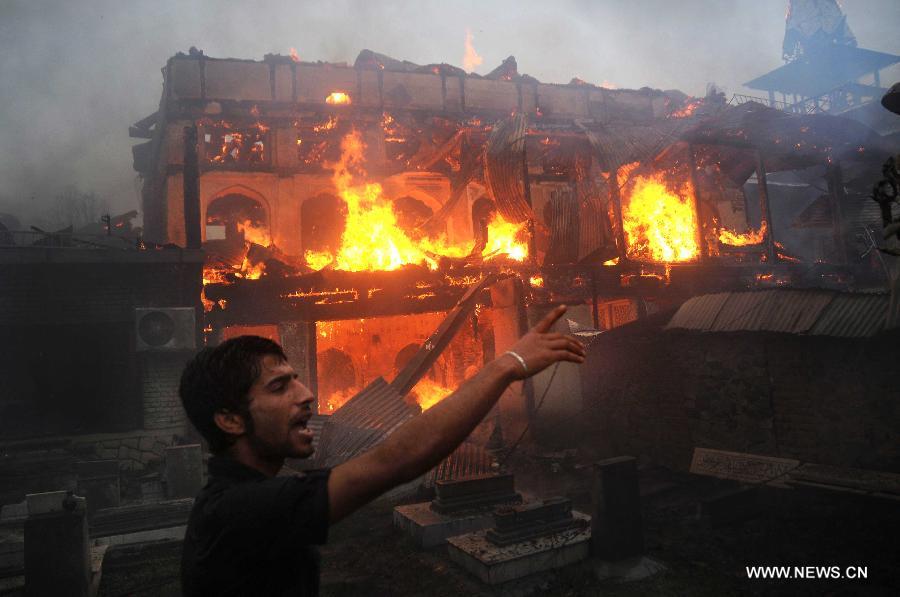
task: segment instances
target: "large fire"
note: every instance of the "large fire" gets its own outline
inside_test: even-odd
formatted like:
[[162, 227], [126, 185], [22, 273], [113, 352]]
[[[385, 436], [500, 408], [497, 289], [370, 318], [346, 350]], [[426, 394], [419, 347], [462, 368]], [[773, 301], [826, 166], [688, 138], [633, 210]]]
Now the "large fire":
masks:
[[[334, 166], [333, 181], [339, 195], [347, 205], [346, 223], [340, 247], [335, 254], [325, 252], [307, 251], [304, 256], [307, 264], [316, 271], [333, 263], [335, 269], [347, 271], [394, 270], [408, 264], [425, 264], [436, 268], [439, 257], [463, 258], [469, 255], [472, 249], [470, 245], [449, 243], [444, 236], [433, 238], [425, 236], [417, 237], [399, 226], [391, 202], [383, 196], [381, 184], [373, 183], [354, 184], [353, 172], [362, 173], [364, 144], [358, 132], [354, 131], [344, 137], [341, 143], [341, 159]], [[527, 243], [521, 238], [526, 224], [510, 224], [497, 215], [488, 225], [488, 241], [481, 254], [485, 259], [503, 255], [517, 261], [524, 261], [528, 254]]]
[[758, 231], [751, 230], [745, 233], [741, 234], [725, 229], [720, 230], [718, 239], [723, 244], [733, 246], [744, 246], [761, 244], [764, 241], [767, 229], [765, 220], [763, 221]]
[[427, 377], [423, 377], [416, 385], [411, 392], [417, 403], [423, 411], [427, 410], [451, 394], [453, 390], [441, 385]]
[[[692, 261], [699, 256], [697, 233], [698, 220], [693, 203], [694, 191], [690, 182], [675, 184], [667, 183], [664, 171], [650, 174], [633, 176], [626, 186], [622, 204], [623, 229], [627, 246], [627, 256], [633, 259], [665, 263]], [[624, 177], [621, 169], [618, 177]]]
[[327, 104], [334, 105], [348, 105], [352, 103], [350, 95], [344, 92], [339, 91], [335, 91], [328, 95], [325, 100]]

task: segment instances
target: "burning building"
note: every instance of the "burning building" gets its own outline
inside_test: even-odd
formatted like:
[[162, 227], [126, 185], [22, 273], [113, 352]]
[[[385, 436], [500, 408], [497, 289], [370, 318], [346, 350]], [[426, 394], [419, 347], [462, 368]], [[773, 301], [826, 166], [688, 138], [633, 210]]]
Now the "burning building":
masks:
[[[862, 125], [824, 115], [793, 116], [752, 102], [734, 106], [713, 90], [706, 98], [689, 98], [676, 91], [606, 89], [575, 79], [567, 85], [544, 84], [520, 73], [512, 56], [487, 76], [470, 75], [448, 64], [418, 65], [364, 50], [353, 65], [299, 62], [296, 57], [269, 55], [261, 61], [210, 58], [194, 49], [167, 61], [159, 111], [132, 126], [131, 135], [149, 140], [134, 147], [135, 167], [142, 175], [146, 237], [154, 241], [205, 248], [204, 293], [208, 342], [247, 332], [280, 339], [306, 382], [319, 392], [318, 412], [330, 415], [379, 377], [399, 375], [419, 351], [430, 351], [445, 315], [474, 283], [491, 274], [499, 281], [470, 304], [471, 326], [457, 326], [440, 354], [418, 369], [407, 400], [427, 409], [520, 335], [546, 306], [566, 301], [579, 324], [606, 330], [705, 290], [791, 284], [848, 283], [865, 277], [846, 247], [848, 232], [840, 211], [860, 197], [850, 197], [838, 163], [880, 147], [880, 137]], [[818, 269], [781, 238], [787, 226], [775, 217], [766, 179], [775, 173], [817, 167], [827, 184], [833, 237]], [[530, 401], [520, 394], [500, 405], [509, 420], [527, 421]], [[550, 397], [562, 413], [579, 408], [580, 384], [573, 382], [571, 395]]]

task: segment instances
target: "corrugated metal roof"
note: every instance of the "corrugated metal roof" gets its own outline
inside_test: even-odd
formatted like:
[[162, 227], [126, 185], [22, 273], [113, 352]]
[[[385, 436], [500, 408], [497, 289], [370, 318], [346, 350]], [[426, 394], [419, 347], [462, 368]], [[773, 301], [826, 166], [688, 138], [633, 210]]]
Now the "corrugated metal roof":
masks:
[[889, 296], [885, 294], [839, 294], [833, 301], [812, 328], [810, 333], [814, 335], [842, 337], [867, 337], [875, 335], [883, 329], [889, 301]]
[[808, 333], [819, 317], [833, 300], [835, 293], [827, 290], [774, 290], [767, 296], [759, 323], [759, 329], [765, 331], [801, 334]]
[[681, 328], [702, 331], [710, 331], [722, 307], [731, 293], [717, 293], [694, 297], [685, 302], [668, 323], [665, 329]]
[[734, 331], [759, 331], [761, 327], [766, 310], [764, 309], [767, 300], [775, 290], [766, 290], [764, 291], [732, 293], [723, 306], [717, 318], [711, 331], [723, 332]]
[[842, 337], [870, 337], [883, 330], [889, 299], [887, 294], [857, 293], [843, 293], [820, 289], [769, 289], [771, 290], [712, 294], [695, 297], [685, 302], [670, 320], [665, 329], [683, 329], [706, 332], [757, 331]]

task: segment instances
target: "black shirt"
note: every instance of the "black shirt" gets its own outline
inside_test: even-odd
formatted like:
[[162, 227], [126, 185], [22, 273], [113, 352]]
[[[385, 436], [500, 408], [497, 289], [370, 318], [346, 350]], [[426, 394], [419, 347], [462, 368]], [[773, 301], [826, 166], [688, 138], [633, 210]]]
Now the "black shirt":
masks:
[[319, 553], [314, 546], [326, 543], [328, 527], [328, 504], [327, 481], [330, 470], [309, 471], [303, 477], [289, 476], [269, 477], [230, 458], [220, 456], [211, 458], [209, 464], [210, 480], [197, 496], [188, 522], [182, 557], [182, 583], [184, 596], [267, 595], [316, 596], [319, 588]]

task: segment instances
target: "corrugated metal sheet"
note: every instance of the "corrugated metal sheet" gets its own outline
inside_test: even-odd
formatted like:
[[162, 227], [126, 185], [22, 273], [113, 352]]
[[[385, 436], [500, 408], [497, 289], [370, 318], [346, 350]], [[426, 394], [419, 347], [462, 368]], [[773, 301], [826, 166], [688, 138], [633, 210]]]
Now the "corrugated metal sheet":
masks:
[[685, 302], [668, 323], [665, 330], [682, 329], [707, 332], [724, 332], [753, 331], [845, 337], [867, 337], [875, 335], [883, 329], [889, 298], [887, 294], [857, 293], [843, 293], [820, 289], [770, 289], [772, 290], [713, 294], [695, 297]]
[[523, 181], [523, 171], [526, 131], [526, 121], [523, 114], [518, 113], [495, 125], [485, 149], [484, 158], [484, 177], [488, 189], [504, 219], [514, 223], [522, 222], [532, 217], [531, 209], [526, 198]]
[[430, 472], [425, 483], [426, 487], [434, 486], [436, 480], [446, 480], [457, 479], [491, 473], [496, 471], [492, 468], [493, 460], [483, 447], [469, 442], [464, 442], [454, 452]]
[[889, 296], [885, 294], [838, 294], [812, 328], [810, 333], [814, 335], [842, 337], [867, 337], [875, 335], [883, 329], [889, 301]]
[[682, 305], [669, 322], [665, 329], [685, 329], [701, 331], [710, 331], [716, 319], [723, 306], [729, 297], [731, 293], [715, 293], [691, 298]]
[[418, 406], [407, 404], [403, 399], [383, 378], [379, 377], [346, 403], [332, 415], [331, 421], [353, 427], [382, 429], [388, 431], [420, 412]]
[[721, 332], [740, 331], [759, 331], [764, 323], [765, 309], [765, 304], [775, 290], [766, 290], [764, 291], [732, 293], [723, 306], [711, 331]]
[[377, 429], [353, 427], [330, 421], [324, 425], [320, 442], [322, 453], [317, 456], [318, 466], [327, 467], [333, 467], [346, 461], [366, 451], [381, 442], [387, 435], [381, 430]]
[[834, 298], [835, 293], [827, 290], [785, 290], [772, 290], [768, 295], [762, 307], [763, 311], [759, 321], [759, 330], [765, 331], [801, 334], [808, 333], [817, 320]]

